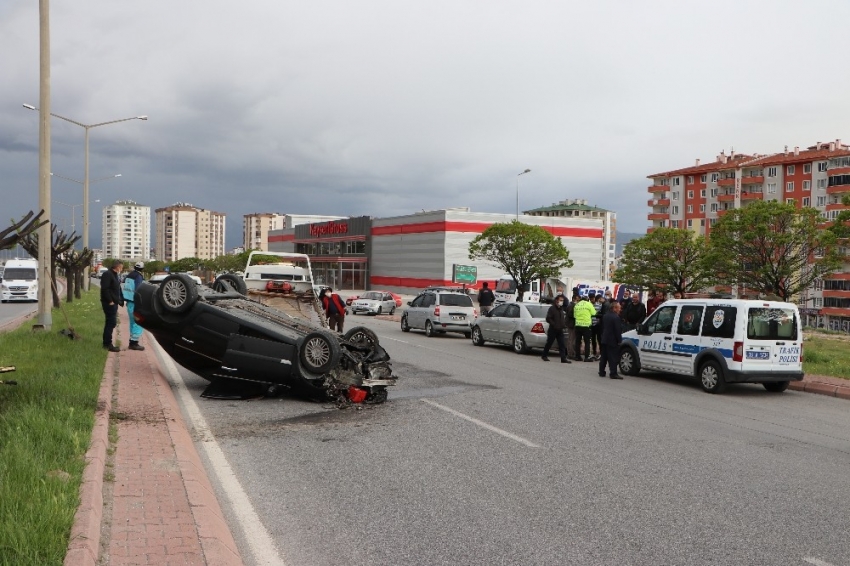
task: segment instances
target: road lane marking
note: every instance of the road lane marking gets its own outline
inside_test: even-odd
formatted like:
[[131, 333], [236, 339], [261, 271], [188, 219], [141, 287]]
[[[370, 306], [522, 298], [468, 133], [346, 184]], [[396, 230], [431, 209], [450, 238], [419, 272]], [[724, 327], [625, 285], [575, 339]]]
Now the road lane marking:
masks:
[[814, 566], [833, 566], [833, 565], [827, 562], [814, 558], [809, 557], [805, 557], [804, 556], [803, 561], [813, 565]]
[[201, 445], [224, 492], [229, 500], [247, 543], [254, 557], [256, 563], [265, 566], [286, 566], [277, 549], [270, 534], [262, 523], [223, 452], [217, 443], [197, 405], [170, 357], [161, 348], [154, 339], [147, 342], [155, 344], [166, 372], [166, 377], [180, 398], [190, 422], [198, 435]]
[[421, 399], [422, 402], [426, 403], [466, 420], [481, 427], [532, 448], [541, 448], [541, 446], [523, 438], [472, 417], [443, 405], [428, 399]]

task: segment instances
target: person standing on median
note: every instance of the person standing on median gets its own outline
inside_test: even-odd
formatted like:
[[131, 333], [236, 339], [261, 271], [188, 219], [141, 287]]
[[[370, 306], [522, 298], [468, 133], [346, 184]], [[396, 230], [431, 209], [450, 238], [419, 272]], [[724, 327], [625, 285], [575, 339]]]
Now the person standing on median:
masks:
[[565, 326], [563, 309], [564, 299], [563, 295], [558, 295], [555, 299], [552, 305], [547, 312], [546, 321], [548, 323], [547, 336], [547, 340], [543, 351], [542, 360], [549, 361], [548, 354], [552, 345], [557, 342], [561, 359], [561, 363], [571, 363], [567, 356], [566, 348], [564, 340], [564, 330]]
[[619, 353], [619, 347], [622, 340], [622, 333], [621, 320], [619, 314], [621, 307], [619, 303], [614, 302], [609, 310], [604, 316], [601, 323], [602, 327], [600, 343], [601, 353], [599, 363], [599, 370], [598, 374], [601, 378], [606, 376], [605, 369], [607, 363], [609, 371], [609, 377], [612, 379], [623, 379], [618, 373]]
[[482, 288], [478, 294], [478, 301], [480, 309], [482, 315], [486, 315], [493, 308], [492, 306], [495, 301], [494, 293], [489, 289], [489, 285], [486, 281], [482, 283]]
[[596, 309], [589, 301], [587, 295], [581, 297], [578, 303], [574, 306], [573, 311], [575, 319], [575, 340], [576, 360], [581, 362], [581, 342], [584, 341], [584, 362], [592, 361], [590, 356], [591, 352], [591, 329], [592, 319], [596, 314]]
[[113, 261], [110, 269], [103, 273], [100, 284], [100, 294], [101, 302], [105, 317], [105, 321], [102, 341], [103, 347], [111, 352], [119, 352], [121, 349], [113, 344], [113, 332], [117, 324], [117, 319], [118, 307], [124, 304], [121, 287], [119, 280], [119, 274], [123, 268], [123, 263], [117, 259]]
[[129, 320], [129, 329], [130, 333], [129, 350], [143, 351], [145, 348], [139, 344], [143, 330], [141, 326], [137, 324], [134, 318], [134, 293], [144, 280], [142, 272], [144, 265], [142, 262], [137, 262], [134, 266], [134, 270], [126, 276], [123, 288], [123, 295], [127, 308]]

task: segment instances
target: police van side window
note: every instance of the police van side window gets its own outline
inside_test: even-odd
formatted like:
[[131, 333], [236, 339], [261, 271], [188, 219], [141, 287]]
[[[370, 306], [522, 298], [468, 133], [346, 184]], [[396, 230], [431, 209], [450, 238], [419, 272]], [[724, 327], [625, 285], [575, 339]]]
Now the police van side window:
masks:
[[791, 339], [796, 340], [798, 335], [795, 311], [791, 309], [775, 308], [752, 308], [748, 310], [747, 338], [752, 339]]
[[705, 337], [728, 338], [733, 338], [734, 334], [737, 311], [735, 307], [724, 305], [706, 307], [703, 322], [702, 335]]
[[659, 308], [647, 322], [647, 328], [650, 333], [668, 333], [672, 332], [673, 321], [675, 316], [676, 306], [663, 306]]
[[677, 329], [677, 333], [680, 335], [698, 336], [699, 332], [704, 306], [683, 306], [681, 312]]

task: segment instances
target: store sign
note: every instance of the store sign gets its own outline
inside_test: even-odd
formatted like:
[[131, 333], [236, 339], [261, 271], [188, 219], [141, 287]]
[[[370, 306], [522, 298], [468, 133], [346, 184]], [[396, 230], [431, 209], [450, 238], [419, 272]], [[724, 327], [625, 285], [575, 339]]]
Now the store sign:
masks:
[[474, 284], [477, 282], [477, 267], [475, 266], [462, 265], [458, 264], [453, 264], [453, 268], [452, 279], [453, 283]]
[[328, 222], [319, 224], [310, 224], [310, 236], [315, 237], [319, 237], [344, 234], [348, 233], [348, 222], [332, 221]]

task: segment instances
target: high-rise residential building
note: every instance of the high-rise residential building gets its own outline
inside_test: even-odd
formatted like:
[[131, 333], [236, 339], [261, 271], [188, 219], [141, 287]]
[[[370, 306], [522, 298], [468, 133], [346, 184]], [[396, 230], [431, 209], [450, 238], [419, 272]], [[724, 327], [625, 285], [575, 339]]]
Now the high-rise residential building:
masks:
[[102, 255], [106, 258], [119, 258], [125, 261], [144, 261], [150, 259], [150, 232], [151, 228], [150, 207], [141, 205], [133, 201], [125, 200], [104, 207], [102, 217]]
[[286, 228], [285, 215], [276, 213], [252, 213], [243, 216], [243, 248], [265, 251], [268, 251], [268, 234], [270, 230], [278, 230]]
[[614, 265], [616, 248], [616, 213], [596, 206], [589, 206], [586, 199], [568, 199], [551, 205], [522, 212], [526, 215], [552, 217], [592, 218], [603, 220], [603, 233], [601, 255], [603, 259], [600, 264], [601, 270], [599, 276], [601, 280], [610, 280]]
[[[674, 170], [647, 176], [652, 182], [648, 189], [652, 196], [647, 203], [651, 210], [647, 217], [650, 222], [649, 232], [660, 227], [685, 228], [709, 237], [713, 225], [729, 210], [741, 207], [755, 200], [781, 200], [799, 207], [812, 207], [819, 211], [825, 223], [835, 219], [840, 211], [847, 208], [842, 203], [842, 197], [850, 192], [850, 147], [837, 140], [825, 143], [819, 142], [803, 150], [798, 147], [771, 154], [738, 154], [733, 151], [728, 155], [723, 151], [711, 162]], [[845, 264], [841, 271], [817, 281], [797, 298], [805, 320], [809, 324], [850, 332], [850, 264]]]
[[168, 207], [156, 209], [156, 227], [155, 246], [157, 259], [164, 261], [173, 261], [187, 257], [195, 257], [201, 259], [211, 259], [225, 254], [225, 214], [195, 207], [187, 203], [177, 203]]

